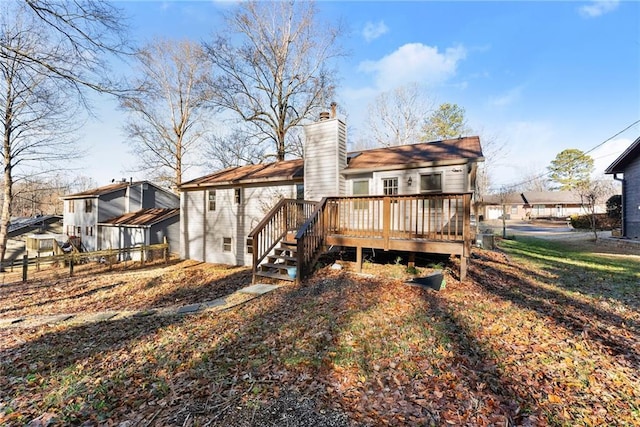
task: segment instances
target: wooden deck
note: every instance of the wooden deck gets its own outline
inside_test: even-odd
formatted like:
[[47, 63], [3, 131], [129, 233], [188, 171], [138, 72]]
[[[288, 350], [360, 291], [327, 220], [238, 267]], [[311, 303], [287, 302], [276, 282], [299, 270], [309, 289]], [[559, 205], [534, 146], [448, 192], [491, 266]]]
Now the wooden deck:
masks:
[[[292, 229], [297, 231], [295, 237], [297, 245], [296, 253], [297, 281], [309, 274], [318, 257], [330, 246], [356, 247], [358, 266], [362, 267], [362, 248], [405, 251], [412, 253], [424, 253], [445, 254], [459, 256], [461, 260], [460, 280], [465, 278], [472, 237], [470, 221], [471, 205], [471, 193], [440, 193], [435, 194], [341, 197], [326, 198], [318, 203], [295, 201], [286, 201], [263, 220], [267, 233], [254, 230], [250, 236], [253, 240], [254, 250], [254, 273], [259, 272], [259, 264], [277, 244], [277, 240], [285, 237]], [[296, 223], [286, 221], [294, 217]], [[295, 211], [298, 215], [291, 215], [290, 211]]]

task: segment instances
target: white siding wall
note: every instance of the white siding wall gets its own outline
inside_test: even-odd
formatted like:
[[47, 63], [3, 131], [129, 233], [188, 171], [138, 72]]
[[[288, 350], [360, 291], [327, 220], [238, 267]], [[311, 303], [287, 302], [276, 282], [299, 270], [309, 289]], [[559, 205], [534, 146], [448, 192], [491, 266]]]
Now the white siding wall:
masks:
[[346, 126], [344, 122], [336, 118], [321, 121], [305, 126], [304, 178], [305, 186], [305, 199], [316, 201], [328, 196], [337, 196], [345, 194], [345, 180], [341, 172], [347, 166], [346, 153]]
[[[246, 242], [248, 234], [264, 217], [280, 198], [295, 198], [295, 184], [260, 186], [241, 187], [241, 193], [242, 199], [240, 204], [235, 204], [235, 188], [216, 188], [216, 211], [208, 211], [208, 190], [183, 192], [181, 196], [181, 233], [180, 256], [184, 259], [192, 259], [207, 262], [250, 266], [252, 262], [252, 255], [247, 253]], [[223, 240], [226, 236], [231, 238], [231, 252], [223, 251]]]
[[[89, 251], [93, 251], [97, 249], [97, 223], [98, 199], [92, 198], [88, 199], [75, 199], [65, 200], [64, 204], [63, 221], [63, 233], [68, 235], [81, 237], [82, 245]], [[85, 201], [90, 199], [91, 207], [91, 212], [85, 212]], [[74, 212], [68, 212], [68, 203], [74, 203]], [[93, 236], [87, 235], [87, 227], [89, 227], [93, 233]], [[73, 231], [69, 233], [69, 226], [73, 226]], [[78, 226], [80, 229], [78, 233]]]
[[[430, 168], [421, 168], [405, 170], [396, 170], [375, 172], [367, 174], [357, 175], [349, 175], [347, 179], [347, 185], [346, 195], [353, 195], [353, 181], [357, 181], [368, 179], [370, 195], [383, 195], [383, 179], [398, 177], [398, 190], [399, 194], [416, 194], [420, 192], [420, 175], [431, 173], [442, 173], [442, 192], [463, 192], [470, 191], [468, 187], [468, 170], [466, 165], [457, 165], [455, 166], [445, 166]], [[411, 186], [407, 185], [410, 177], [412, 181]]]

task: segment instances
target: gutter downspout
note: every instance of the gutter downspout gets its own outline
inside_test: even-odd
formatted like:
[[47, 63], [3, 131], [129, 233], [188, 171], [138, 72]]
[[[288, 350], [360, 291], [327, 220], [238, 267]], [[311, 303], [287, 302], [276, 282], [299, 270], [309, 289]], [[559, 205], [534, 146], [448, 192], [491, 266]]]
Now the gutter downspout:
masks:
[[625, 198], [625, 194], [626, 180], [623, 178], [625, 177], [621, 178], [618, 177], [618, 173], [614, 173], [613, 178], [613, 179], [622, 183], [621, 202], [621, 208], [622, 206], [621, 215], [621, 226], [622, 224], [621, 231], [622, 237], [626, 237], [626, 233], [625, 210], [625, 204], [624, 200]]

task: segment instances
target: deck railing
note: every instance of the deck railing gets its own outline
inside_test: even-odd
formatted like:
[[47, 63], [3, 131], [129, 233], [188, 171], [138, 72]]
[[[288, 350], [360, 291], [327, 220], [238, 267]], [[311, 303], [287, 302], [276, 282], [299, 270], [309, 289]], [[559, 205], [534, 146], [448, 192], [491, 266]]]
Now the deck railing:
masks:
[[302, 279], [310, 270], [325, 243], [327, 236], [338, 236], [350, 238], [368, 239], [369, 244], [375, 243], [378, 248], [389, 249], [391, 239], [448, 242], [464, 244], [463, 253], [468, 255], [470, 249], [471, 231], [470, 223], [471, 193], [440, 193], [438, 194], [334, 197], [323, 199], [309, 218], [298, 231], [298, 280]]
[[466, 193], [441, 194], [378, 196], [360, 196], [332, 198], [327, 201], [329, 233], [357, 237], [442, 240], [447, 241], [463, 240], [465, 231], [465, 213], [470, 216], [470, 194]]
[[280, 241], [290, 232], [297, 231], [302, 224], [308, 219], [314, 210], [317, 203], [308, 201], [289, 199], [282, 199], [277, 203], [265, 217], [252, 231], [248, 236], [251, 241], [253, 260], [253, 269], [254, 277], [257, 270], [258, 266]]

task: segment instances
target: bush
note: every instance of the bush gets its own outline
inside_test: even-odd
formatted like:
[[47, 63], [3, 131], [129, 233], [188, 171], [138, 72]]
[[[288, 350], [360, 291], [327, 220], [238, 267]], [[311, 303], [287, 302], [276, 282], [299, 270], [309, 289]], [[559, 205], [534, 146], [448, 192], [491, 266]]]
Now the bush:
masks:
[[[610, 218], [608, 214], [594, 214], [595, 218], [596, 230], [610, 230], [616, 227], [618, 222], [615, 218]], [[571, 215], [571, 224], [574, 229], [588, 230], [592, 230], [591, 223], [591, 215]]]

